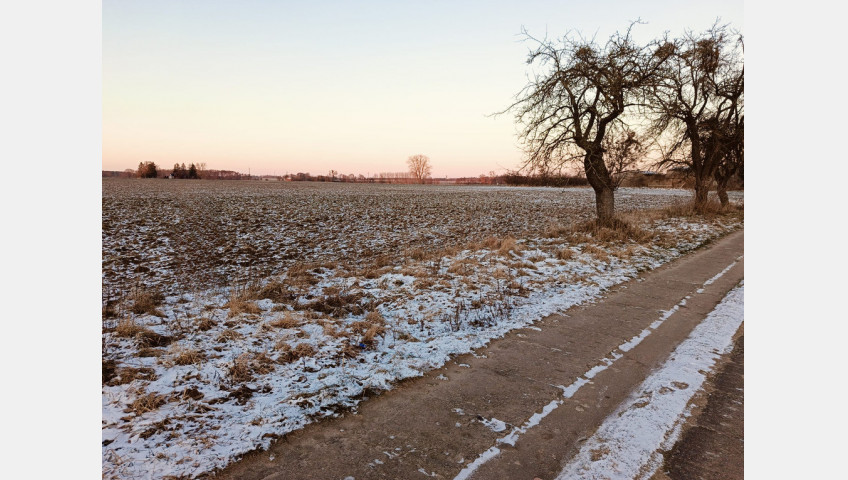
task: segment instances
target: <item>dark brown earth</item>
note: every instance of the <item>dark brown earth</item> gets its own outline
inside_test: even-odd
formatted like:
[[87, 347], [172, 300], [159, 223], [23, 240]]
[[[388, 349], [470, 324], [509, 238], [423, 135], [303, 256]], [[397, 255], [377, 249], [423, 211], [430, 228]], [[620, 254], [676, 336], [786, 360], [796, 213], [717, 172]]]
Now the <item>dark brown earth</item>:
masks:
[[[613, 289], [599, 302], [575, 307], [560, 315], [551, 315], [528, 328], [514, 331], [474, 353], [458, 357], [439, 370], [400, 384], [393, 390], [362, 403], [357, 411], [312, 425], [279, 439], [268, 451], [254, 452], [217, 475], [217, 479], [383, 479], [452, 478], [510, 431], [494, 432], [482, 422], [494, 418], [518, 427], [553, 400], [564, 399], [561, 405], [519, 438], [514, 447], [502, 446], [500, 454], [477, 470], [473, 479], [552, 479], [612, 412], [689, 334], [744, 277], [743, 247], [745, 235], [741, 230], [683, 258]], [[686, 297], [686, 303], [638, 345], [593, 378], [571, 398], [563, 399], [561, 386], [570, 385], [590, 369], [603, 363], [617, 347], [640, 333]], [[703, 284], [736, 261], [735, 265], [708, 286]], [[680, 454], [702, 447], [690, 443]]]
[[706, 404], [698, 415], [689, 420], [689, 426], [667, 456], [661, 473], [655, 476], [655, 480], [671, 479], [676, 480], [735, 480], [744, 478], [744, 336], [740, 335], [735, 342], [733, 350], [705, 390]]

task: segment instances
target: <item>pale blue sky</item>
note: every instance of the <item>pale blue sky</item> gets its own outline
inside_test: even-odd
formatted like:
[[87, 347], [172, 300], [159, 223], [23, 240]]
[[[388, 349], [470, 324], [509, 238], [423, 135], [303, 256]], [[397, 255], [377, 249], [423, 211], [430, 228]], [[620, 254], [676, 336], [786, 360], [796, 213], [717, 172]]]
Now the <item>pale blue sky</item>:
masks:
[[517, 166], [521, 159], [511, 115], [493, 118], [486, 116], [506, 107], [525, 83], [527, 46], [518, 37], [523, 25], [534, 35], [559, 37], [571, 29], [602, 40], [639, 17], [648, 24], [635, 28], [636, 39], [647, 40], [667, 31], [676, 36], [685, 29], [704, 30], [718, 18], [742, 30], [742, 1], [709, 2], [541, 1], [507, 2], [402, 2], [120, 1], [103, 1], [103, 169], [122, 170], [149, 159], [169, 168], [175, 162], [206, 162], [209, 167], [263, 173], [310, 172], [317, 175], [331, 170], [360, 174], [405, 170], [406, 157], [422, 152], [432, 159], [434, 176], [468, 176]]

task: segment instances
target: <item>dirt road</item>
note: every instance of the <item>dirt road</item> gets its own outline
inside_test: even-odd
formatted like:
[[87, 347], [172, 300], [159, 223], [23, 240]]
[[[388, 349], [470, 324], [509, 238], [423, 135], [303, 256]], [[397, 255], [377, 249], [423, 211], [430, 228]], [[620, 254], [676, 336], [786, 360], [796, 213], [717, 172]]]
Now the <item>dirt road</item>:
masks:
[[219, 474], [215, 478], [292, 479], [394, 479], [399, 478], [554, 479], [596, 429], [657, 366], [661, 363], [744, 277], [743, 245], [744, 233], [739, 231], [705, 248], [614, 289], [598, 303], [574, 307], [562, 315], [550, 316], [525, 329], [514, 331], [472, 354], [457, 357], [442, 368], [398, 385], [395, 389], [361, 404], [358, 410], [287, 435], [267, 451], [251, 453]]

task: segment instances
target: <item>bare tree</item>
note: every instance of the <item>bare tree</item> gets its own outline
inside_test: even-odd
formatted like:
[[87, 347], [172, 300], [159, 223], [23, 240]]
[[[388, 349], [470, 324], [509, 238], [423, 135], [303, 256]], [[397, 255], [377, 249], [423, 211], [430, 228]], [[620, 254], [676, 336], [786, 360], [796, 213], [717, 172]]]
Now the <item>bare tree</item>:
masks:
[[569, 162], [581, 161], [588, 181], [595, 193], [598, 222], [603, 225], [613, 225], [615, 211], [614, 192], [617, 186], [614, 176], [616, 164], [607, 162], [608, 133], [618, 138], [627, 138], [629, 129], [624, 122], [625, 114], [643, 105], [646, 88], [654, 82], [659, 68], [674, 50], [660, 41], [644, 46], [637, 45], [631, 38], [633, 23], [624, 34], [614, 33], [603, 47], [592, 41], [567, 35], [559, 42], [536, 39], [524, 31], [525, 38], [537, 46], [529, 53], [528, 64], [537, 63], [543, 68], [517, 96], [517, 101], [506, 110], [515, 112], [516, 121], [524, 126], [519, 134], [525, 145], [527, 159], [523, 168], [543, 174], [560, 169]]
[[427, 156], [420, 154], [408, 157], [407, 162], [410, 174], [420, 183], [424, 183], [425, 179], [430, 178], [432, 168], [430, 162], [430, 160]]
[[739, 157], [730, 150], [743, 148], [742, 123], [744, 119], [744, 87], [743, 40], [741, 34], [717, 24], [704, 33], [696, 34], [689, 32], [674, 42], [674, 53], [663, 68], [663, 78], [652, 91], [651, 102], [654, 115], [653, 128], [655, 135], [663, 135], [671, 141], [659, 165], [668, 166], [683, 163], [694, 177], [695, 204], [699, 209], [706, 205], [710, 185], [718, 169], [723, 169], [718, 175], [723, 177], [728, 171], [721, 164]]

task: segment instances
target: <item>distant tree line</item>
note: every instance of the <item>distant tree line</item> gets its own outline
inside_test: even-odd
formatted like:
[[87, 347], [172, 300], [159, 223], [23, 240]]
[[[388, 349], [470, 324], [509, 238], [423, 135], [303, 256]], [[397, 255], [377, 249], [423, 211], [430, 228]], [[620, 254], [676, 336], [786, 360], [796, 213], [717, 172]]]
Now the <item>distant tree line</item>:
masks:
[[508, 185], [538, 186], [561, 187], [588, 186], [588, 180], [584, 177], [580, 176], [558, 175], [523, 175], [515, 172], [511, 172], [497, 177], [501, 183]]
[[180, 164], [175, 164], [170, 175], [172, 177], [178, 179], [200, 179], [198, 171], [194, 163], [191, 163], [187, 170], [185, 163]]

